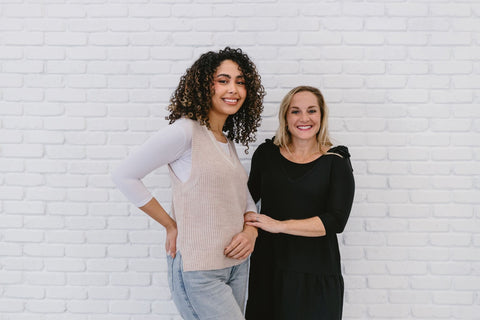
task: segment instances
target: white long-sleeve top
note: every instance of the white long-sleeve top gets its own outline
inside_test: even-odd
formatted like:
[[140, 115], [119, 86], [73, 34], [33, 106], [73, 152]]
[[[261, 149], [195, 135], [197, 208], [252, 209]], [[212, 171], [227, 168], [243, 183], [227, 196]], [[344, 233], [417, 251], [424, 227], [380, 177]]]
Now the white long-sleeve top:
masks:
[[[192, 164], [192, 127], [186, 119], [178, 119], [172, 124], [162, 129], [146, 141], [140, 148], [130, 155], [116, 168], [112, 174], [112, 178], [117, 187], [126, 197], [130, 201], [137, 207], [141, 207], [148, 203], [153, 197], [151, 193], [141, 181], [146, 175], [160, 167], [169, 164], [178, 179], [183, 182], [187, 181], [190, 175]], [[254, 201], [247, 190], [247, 200], [246, 211], [257, 211]], [[229, 152], [227, 143], [218, 142], [224, 152]]]

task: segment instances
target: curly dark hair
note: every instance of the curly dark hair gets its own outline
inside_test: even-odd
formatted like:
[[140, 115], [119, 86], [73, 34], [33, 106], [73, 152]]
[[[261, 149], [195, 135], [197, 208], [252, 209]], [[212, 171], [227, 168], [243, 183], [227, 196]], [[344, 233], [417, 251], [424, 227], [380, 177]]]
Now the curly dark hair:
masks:
[[237, 113], [229, 116], [224, 125], [223, 130], [229, 139], [247, 147], [245, 152], [248, 153], [248, 142], [255, 142], [255, 133], [260, 124], [263, 107], [263, 99], [265, 95], [265, 91], [255, 65], [245, 53], [240, 49], [234, 49], [227, 47], [217, 52], [210, 51], [201, 55], [199, 59], [189, 68], [181, 78], [178, 86], [172, 95], [168, 109], [170, 113], [167, 118], [170, 124], [183, 117], [198, 121], [202, 125], [204, 125], [210, 128], [208, 112], [212, 106], [212, 97], [214, 93], [212, 89], [213, 77], [216, 70], [224, 60], [231, 60], [238, 64], [240, 69], [244, 77], [247, 96], [242, 106]]

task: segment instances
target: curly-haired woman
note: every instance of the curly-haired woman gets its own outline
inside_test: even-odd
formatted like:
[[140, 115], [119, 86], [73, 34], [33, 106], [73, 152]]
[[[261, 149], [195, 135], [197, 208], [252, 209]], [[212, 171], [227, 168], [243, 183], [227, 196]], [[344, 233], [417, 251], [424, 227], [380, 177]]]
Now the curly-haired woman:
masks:
[[[247, 184], [248, 177], [236, 153], [234, 141], [248, 147], [249, 142], [253, 142], [263, 108], [262, 104], [265, 93], [255, 66], [243, 50], [227, 48], [217, 52], [210, 51], [204, 54], [186, 71], [172, 97], [168, 117], [170, 124], [151, 138], [137, 151], [124, 160], [112, 175], [115, 183], [127, 198], [166, 229], [166, 246], [170, 287], [173, 299], [183, 319], [244, 319], [245, 294], [248, 280], [248, 257], [253, 250], [257, 234], [256, 228], [244, 224], [244, 214], [257, 211], [248, 191]], [[172, 210], [171, 217], [140, 181], [144, 176], [166, 163], [169, 169], [172, 185]]]

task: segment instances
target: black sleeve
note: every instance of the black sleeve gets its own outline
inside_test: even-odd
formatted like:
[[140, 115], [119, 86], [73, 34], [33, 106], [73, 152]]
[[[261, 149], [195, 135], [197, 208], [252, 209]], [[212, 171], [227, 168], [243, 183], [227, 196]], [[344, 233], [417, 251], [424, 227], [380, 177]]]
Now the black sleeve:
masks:
[[263, 164], [265, 161], [266, 150], [267, 148], [266, 142], [260, 145], [255, 151], [252, 157], [251, 164], [250, 172], [248, 182], [248, 186], [251, 196], [256, 204], [261, 198], [261, 185], [263, 168]]
[[350, 214], [351, 209], [353, 202], [355, 187], [354, 178], [348, 152], [346, 154], [342, 152], [343, 159], [337, 155], [330, 155], [328, 156], [333, 157], [330, 178], [330, 185], [327, 199], [328, 203], [326, 212], [319, 215], [319, 217], [323, 223], [327, 234], [334, 233], [341, 233], [344, 229]]

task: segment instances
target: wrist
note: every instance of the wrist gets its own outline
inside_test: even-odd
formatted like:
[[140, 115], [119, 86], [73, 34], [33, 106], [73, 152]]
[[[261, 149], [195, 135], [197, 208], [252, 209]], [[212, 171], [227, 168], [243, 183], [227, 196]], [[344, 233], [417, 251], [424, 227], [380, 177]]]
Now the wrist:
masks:
[[258, 229], [255, 227], [247, 225], [245, 225], [243, 231], [248, 234], [256, 238], [258, 237]]

